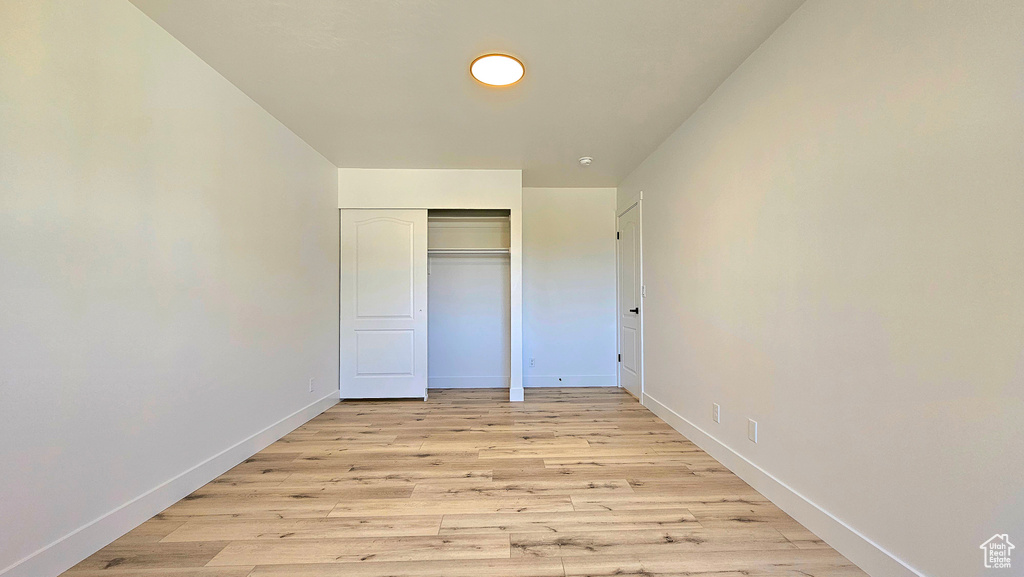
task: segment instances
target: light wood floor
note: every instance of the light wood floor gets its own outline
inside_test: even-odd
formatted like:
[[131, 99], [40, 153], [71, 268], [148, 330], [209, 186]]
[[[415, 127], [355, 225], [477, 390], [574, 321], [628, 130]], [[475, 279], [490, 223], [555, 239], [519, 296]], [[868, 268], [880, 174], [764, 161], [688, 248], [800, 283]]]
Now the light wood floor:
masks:
[[861, 577], [865, 574], [625, 393], [615, 389], [528, 389], [525, 403], [508, 403], [506, 390], [432, 390], [429, 401], [367, 401], [340, 403], [66, 572], [67, 577], [105, 576], [176, 577], [365, 577], [369, 576], [518, 577], [633, 575]]

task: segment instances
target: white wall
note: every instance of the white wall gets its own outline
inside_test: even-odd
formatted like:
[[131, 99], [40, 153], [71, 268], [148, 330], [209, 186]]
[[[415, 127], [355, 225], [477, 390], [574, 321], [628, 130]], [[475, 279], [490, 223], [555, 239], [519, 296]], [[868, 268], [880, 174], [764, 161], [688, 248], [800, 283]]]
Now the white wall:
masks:
[[[522, 211], [522, 170], [428, 169], [373, 169], [339, 168], [338, 203], [339, 208], [417, 208], [440, 209], [507, 209]], [[516, 228], [513, 222], [513, 237]]]
[[[615, 301], [616, 295], [615, 216], [616, 188], [525, 188], [523, 192], [524, 230], [524, 385], [529, 386], [616, 386], [616, 334]], [[535, 367], [529, 367], [531, 357], [535, 360]]]
[[509, 388], [510, 372], [510, 265], [508, 255], [490, 255], [486, 256], [430, 256], [428, 284], [428, 388]]
[[510, 214], [510, 339], [510, 400], [523, 401], [522, 348], [523, 269], [522, 174], [520, 170], [399, 169], [363, 169], [341, 168], [338, 172], [338, 208], [353, 208], [491, 209], [508, 209]]
[[241, 460], [333, 402], [337, 395], [338, 234], [336, 169], [129, 3], [109, 0], [6, 0], [0, 4], [0, 467], [0, 572], [9, 577], [54, 575]]
[[[620, 202], [644, 190], [644, 235], [646, 382], [648, 404], [786, 506], [874, 576], [911, 574], [871, 545], [869, 539], [924, 575], [959, 577], [984, 574], [979, 545], [998, 531], [1024, 541], [1024, 169], [1024, 4], [1014, 0], [943, 2], [809, 0], [619, 187]], [[759, 444], [746, 440], [747, 417], [760, 422]], [[722, 404], [721, 424], [711, 422], [711, 402]]]

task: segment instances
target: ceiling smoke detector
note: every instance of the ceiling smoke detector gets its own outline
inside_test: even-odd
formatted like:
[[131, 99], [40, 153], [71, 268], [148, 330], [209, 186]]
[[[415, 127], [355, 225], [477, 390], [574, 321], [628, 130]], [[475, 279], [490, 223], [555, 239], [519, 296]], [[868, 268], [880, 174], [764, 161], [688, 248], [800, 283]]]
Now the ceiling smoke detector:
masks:
[[593, 158], [588, 156], [583, 156], [578, 159], [580, 166], [585, 167], [589, 167], [592, 163], [593, 162]]

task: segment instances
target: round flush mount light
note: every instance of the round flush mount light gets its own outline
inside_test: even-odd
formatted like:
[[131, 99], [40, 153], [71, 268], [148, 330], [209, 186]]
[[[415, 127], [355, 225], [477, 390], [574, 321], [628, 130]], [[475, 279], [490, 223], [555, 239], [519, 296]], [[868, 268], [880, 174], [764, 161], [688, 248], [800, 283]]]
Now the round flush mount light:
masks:
[[593, 158], [588, 156], [583, 156], [578, 159], [580, 166], [585, 167], [589, 167], [592, 163], [593, 162]]
[[480, 56], [471, 63], [470, 70], [473, 77], [480, 82], [492, 86], [507, 86], [516, 83], [523, 77], [525, 70], [523, 63], [510, 55], [493, 53]]

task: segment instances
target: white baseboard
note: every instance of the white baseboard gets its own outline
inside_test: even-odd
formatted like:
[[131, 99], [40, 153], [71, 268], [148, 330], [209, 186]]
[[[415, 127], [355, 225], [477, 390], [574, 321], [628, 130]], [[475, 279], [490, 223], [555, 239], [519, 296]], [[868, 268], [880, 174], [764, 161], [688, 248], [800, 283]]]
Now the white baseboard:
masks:
[[555, 375], [553, 376], [523, 376], [523, 384], [525, 388], [536, 387], [617, 387], [616, 375]]
[[747, 483], [871, 576], [878, 577], [927, 577], [923, 573], [898, 558], [887, 550], [738, 453], [665, 405], [644, 392], [644, 405], [671, 426], [736, 474]]
[[509, 388], [510, 378], [506, 376], [457, 376], [453, 377], [428, 377], [428, 389], [445, 389], [468, 388]]
[[58, 575], [171, 505], [261, 450], [338, 402], [338, 390], [318, 400], [127, 502], [0, 571], [0, 577], [42, 577]]

